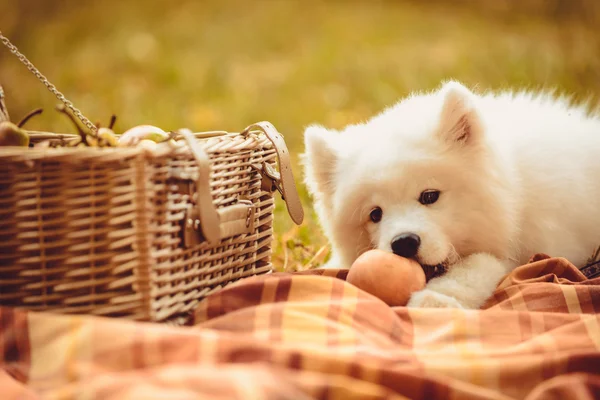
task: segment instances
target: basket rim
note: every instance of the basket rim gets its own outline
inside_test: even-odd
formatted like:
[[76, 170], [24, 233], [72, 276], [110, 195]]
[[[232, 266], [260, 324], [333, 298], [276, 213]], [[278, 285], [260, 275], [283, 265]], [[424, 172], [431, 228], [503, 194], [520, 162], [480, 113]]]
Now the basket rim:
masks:
[[[35, 147], [13, 146], [0, 146], [0, 158], [13, 158], [31, 161], [45, 159], [50, 157], [57, 159], [68, 156], [77, 158], [96, 157], [101, 155], [112, 156], [116, 154], [123, 157], [135, 156], [143, 154], [155, 157], [163, 157], [183, 150], [188, 146], [174, 145], [168, 140], [157, 143], [155, 149], [139, 146], [107, 147]], [[210, 147], [221, 139], [228, 138], [236, 138], [243, 135], [249, 140], [254, 140], [258, 146], [272, 147], [267, 135], [257, 129], [246, 132], [209, 131], [192, 133], [197, 139], [205, 143], [208, 153], [212, 153]], [[25, 131], [34, 133], [32, 138], [38, 141], [52, 139], [60, 140], [65, 138], [72, 139], [79, 138], [79, 134], [66, 134], [37, 131]], [[176, 133], [173, 138], [177, 142], [183, 142], [183, 135]]]
[[[75, 139], [80, 137], [80, 135], [75, 133], [68, 133], [44, 131], [32, 130], [23, 130], [33, 139], [41, 140], [50, 139]], [[249, 133], [251, 132], [231, 132], [223, 130], [211, 130], [209, 131], [192, 131], [192, 135], [199, 139], [206, 139], [215, 137], [232, 136]], [[166, 131], [166, 133], [173, 133], [175, 138], [181, 138], [182, 136], [177, 129], [177, 131]], [[123, 133], [115, 133], [115, 137], [119, 137], [123, 135]], [[252, 132], [258, 132], [257, 130]]]

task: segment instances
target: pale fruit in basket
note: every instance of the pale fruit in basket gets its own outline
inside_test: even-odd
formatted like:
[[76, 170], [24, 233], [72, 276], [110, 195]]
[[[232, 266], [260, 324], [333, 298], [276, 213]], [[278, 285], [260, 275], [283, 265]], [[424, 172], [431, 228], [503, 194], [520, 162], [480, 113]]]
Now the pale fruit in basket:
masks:
[[13, 146], [28, 147], [30, 142], [30, 136], [22, 128], [29, 119], [34, 116], [42, 113], [42, 109], [37, 109], [27, 114], [17, 125], [9, 121], [4, 121], [0, 122], [0, 146]]
[[168, 139], [169, 135], [163, 130], [157, 127], [149, 125], [139, 125], [128, 130], [121, 135], [119, 139], [119, 146], [134, 146], [138, 144], [144, 140], [148, 140], [157, 143], [162, 142]]
[[157, 148], [158, 143], [152, 140], [146, 139], [139, 141], [138, 144], [135, 146], [138, 147], [149, 150], [153, 150]]
[[98, 129], [97, 133], [98, 139], [103, 148], [105, 146], [111, 147], [115, 147], [118, 145], [119, 141], [117, 137], [112, 129], [102, 127]]
[[30, 139], [28, 134], [13, 123], [8, 121], [4, 121], [0, 123], [0, 146], [19, 146], [28, 147]]

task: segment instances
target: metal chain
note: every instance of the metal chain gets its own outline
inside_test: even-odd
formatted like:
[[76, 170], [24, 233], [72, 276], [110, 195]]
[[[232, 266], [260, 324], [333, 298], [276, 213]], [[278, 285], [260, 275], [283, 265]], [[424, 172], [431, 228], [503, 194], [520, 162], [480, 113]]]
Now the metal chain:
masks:
[[46, 86], [48, 90], [54, 94], [85, 126], [93, 132], [97, 132], [97, 127], [76, 108], [71, 101], [68, 100], [35, 66], [20, 52], [16, 46], [11, 43], [9, 39], [4, 36], [0, 30], [0, 39], [3, 43], [28, 69], [32, 73]]

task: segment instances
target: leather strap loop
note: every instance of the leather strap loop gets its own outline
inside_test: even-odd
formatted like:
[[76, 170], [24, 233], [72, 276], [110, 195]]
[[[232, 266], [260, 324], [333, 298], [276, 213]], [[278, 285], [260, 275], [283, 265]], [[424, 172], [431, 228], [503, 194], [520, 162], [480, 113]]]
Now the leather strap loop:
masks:
[[272, 124], [266, 121], [262, 121], [249, 126], [241, 133], [246, 133], [252, 130], [257, 129], [263, 132], [272, 143], [276, 151], [278, 160], [281, 178], [282, 196], [285, 202], [289, 214], [291, 218], [297, 225], [301, 224], [304, 218], [304, 212], [297, 190], [291, 166], [289, 152], [282, 135], [278, 132]]

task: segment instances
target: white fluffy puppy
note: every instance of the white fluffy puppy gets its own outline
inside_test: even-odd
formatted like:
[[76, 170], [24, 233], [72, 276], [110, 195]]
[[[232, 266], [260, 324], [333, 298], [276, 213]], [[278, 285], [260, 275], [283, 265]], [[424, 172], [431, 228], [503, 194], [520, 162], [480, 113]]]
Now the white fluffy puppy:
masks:
[[366, 122], [335, 131], [314, 125], [307, 128], [305, 134], [305, 181], [313, 198], [321, 224], [332, 246], [332, 258], [327, 267], [348, 268], [363, 251], [377, 248], [415, 259], [423, 265], [448, 267], [447, 273], [429, 281], [425, 289], [412, 295], [409, 306], [479, 308], [492, 293], [501, 278], [536, 253], [566, 258], [581, 268], [600, 241], [600, 116], [587, 114], [584, 107], [570, 106], [567, 100], [546, 93], [510, 92], [478, 94], [451, 80], [432, 93], [415, 93]]

